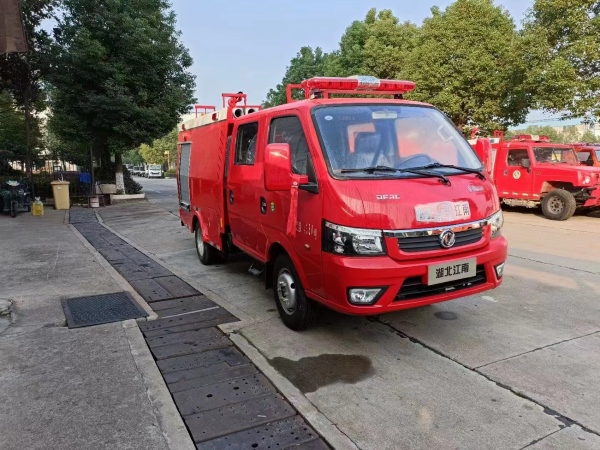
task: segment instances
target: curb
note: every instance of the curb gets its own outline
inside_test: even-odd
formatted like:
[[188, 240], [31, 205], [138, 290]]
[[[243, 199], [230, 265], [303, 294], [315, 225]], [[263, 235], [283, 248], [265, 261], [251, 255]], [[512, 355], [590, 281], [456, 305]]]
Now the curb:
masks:
[[136, 244], [112, 228], [104, 222], [97, 211], [94, 212], [100, 225], [113, 233], [128, 244], [155, 262], [171, 272], [176, 276], [194, 287], [199, 287], [199, 290], [207, 297], [239, 319], [239, 322], [219, 326], [224, 332], [229, 333], [258, 322], [252, 318], [252, 317], [231, 303], [224, 299], [218, 294], [194, 280], [190, 280], [188, 275], [184, 274], [175, 268], [171, 267], [166, 267], [164, 262], [151, 253]]
[[133, 288], [110, 264], [85, 238], [71, 223], [67, 224], [70, 228], [83, 244], [92, 254], [100, 264], [123, 290], [130, 294], [148, 315], [147, 317], [142, 317], [134, 320], [142, 322], [156, 320], [158, 316], [150, 307], [148, 304]]
[[178, 277], [193, 286], [198, 286], [203, 294], [238, 318], [239, 322], [217, 325], [239, 349], [273, 384], [279, 391], [293, 406], [298, 412], [315, 430], [321, 437], [335, 449], [345, 449], [354, 450], [359, 448], [314, 406], [307, 397], [288, 380], [271, 366], [263, 355], [244, 337], [237, 332], [241, 329], [252, 324], [260, 323], [212, 291], [193, 281], [186, 275], [171, 267], [166, 267], [165, 263], [152, 254], [131, 241], [105, 223], [96, 210], [95, 214], [99, 223], [114, 234], [158, 264], [164, 267]]
[[315, 407], [306, 396], [287, 379], [273, 368], [262, 354], [245, 337], [238, 333], [232, 333], [227, 335], [234, 343], [258, 368], [277, 388], [294, 407], [303, 418], [335, 449], [359, 449], [349, 437], [340, 430]]
[[147, 344], [135, 320], [128, 320], [121, 323], [129, 343], [132, 356], [142, 380], [146, 388], [146, 392], [159, 426], [169, 449], [174, 450], [195, 450], [196, 448], [174, 402]]

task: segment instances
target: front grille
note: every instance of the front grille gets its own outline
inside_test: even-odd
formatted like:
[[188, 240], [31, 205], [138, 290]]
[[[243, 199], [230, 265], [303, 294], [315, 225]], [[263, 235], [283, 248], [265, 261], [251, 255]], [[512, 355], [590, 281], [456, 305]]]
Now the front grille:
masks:
[[478, 285], [483, 284], [487, 281], [484, 265], [478, 265], [476, 268], [476, 275], [470, 278], [451, 281], [435, 285], [428, 286], [422, 282], [422, 277], [415, 277], [407, 278], [402, 285], [394, 301], [402, 301], [415, 299], [455, 291], [466, 289]]
[[[432, 235], [413, 237], [404, 237], [398, 238], [399, 249], [404, 252], [417, 252], [443, 249], [445, 248], [440, 245], [439, 234]], [[451, 248], [472, 244], [477, 242], [483, 237], [483, 228], [476, 228], [467, 230], [455, 232], [456, 240], [454, 246]]]

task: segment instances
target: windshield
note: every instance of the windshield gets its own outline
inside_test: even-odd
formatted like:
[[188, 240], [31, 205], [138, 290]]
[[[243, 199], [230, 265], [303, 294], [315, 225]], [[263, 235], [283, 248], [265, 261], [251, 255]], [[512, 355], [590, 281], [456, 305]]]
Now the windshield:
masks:
[[[482, 164], [469, 144], [444, 115], [434, 108], [417, 106], [382, 104], [331, 106], [316, 108], [314, 112], [317, 128], [330, 169], [334, 177], [347, 176], [364, 178], [422, 176], [422, 174], [389, 171], [383, 172], [378, 170], [365, 172], [352, 170], [379, 166], [400, 169], [420, 168], [430, 164], [454, 165], [476, 170], [482, 170]], [[434, 170], [448, 174], [465, 173], [449, 167], [439, 167]]]
[[149, 168], [151, 170], [159, 170], [161, 169], [161, 165], [150, 165]]
[[534, 155], [537, 162], [542, 163], [560, 163], [579, 164], [579, 160], [576, 155], [574, 149], [570, 148], [546, 147], [533, 147]]

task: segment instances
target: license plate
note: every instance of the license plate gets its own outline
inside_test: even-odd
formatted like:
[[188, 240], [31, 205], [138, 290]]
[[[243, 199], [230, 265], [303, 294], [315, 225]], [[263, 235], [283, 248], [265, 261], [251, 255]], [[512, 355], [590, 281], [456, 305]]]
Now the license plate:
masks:
[[475, 257], [470, 259], [462, 260], [446, 263], [428, 266], [428, 276], [427, 285], [433, 285], [466, 278], [474, 277], [476, 274], [476, 268], [477, 262]]

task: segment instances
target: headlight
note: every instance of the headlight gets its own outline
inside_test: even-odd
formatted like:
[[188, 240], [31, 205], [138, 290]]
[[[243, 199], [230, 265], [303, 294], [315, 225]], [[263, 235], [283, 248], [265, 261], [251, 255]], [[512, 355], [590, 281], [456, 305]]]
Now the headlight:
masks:
[[491, 238], [495, 238], [501, 235], [501, 230], [504, 222], [502, 210], [500, 210], [494, 214], [489, 218], [489, 222], [491, 226]]
[[331, 253], [349, 255], [384, 255], [382, 231], [380, 230], [354, 228], [336, 225], [325, 221], [324, 226], [324, 241], [323, 250]]
[[589, 176], [585, 176], [583, 179], [583, 184], [589, 184], [591, 181], [591, 177]]

